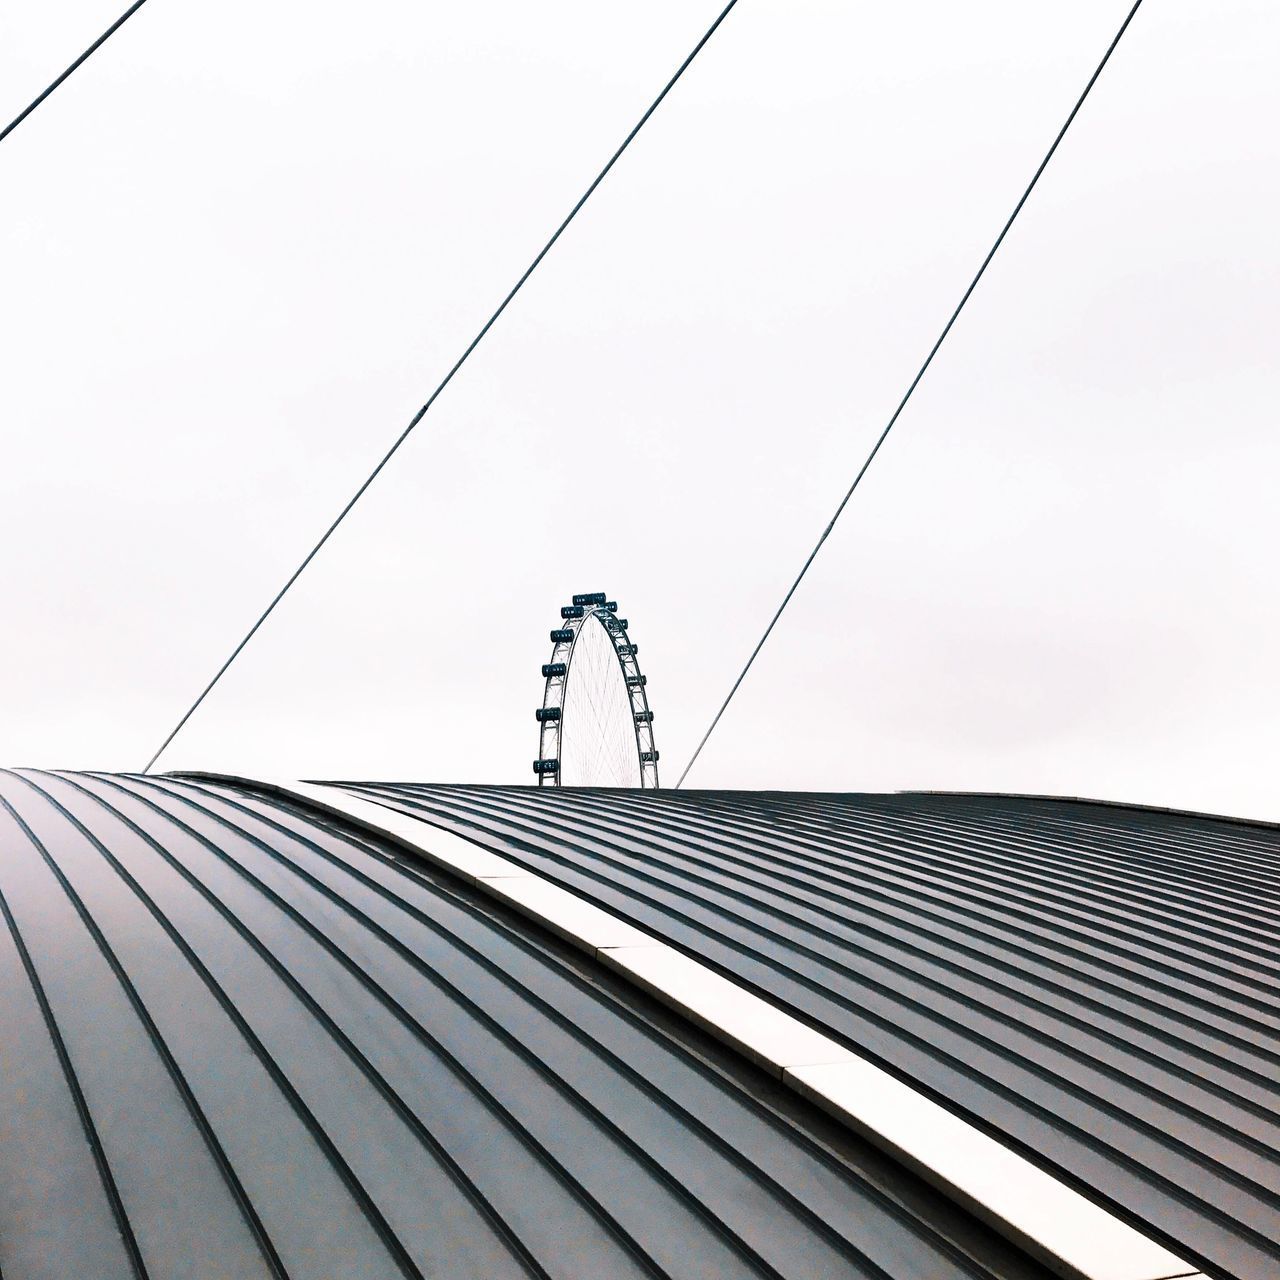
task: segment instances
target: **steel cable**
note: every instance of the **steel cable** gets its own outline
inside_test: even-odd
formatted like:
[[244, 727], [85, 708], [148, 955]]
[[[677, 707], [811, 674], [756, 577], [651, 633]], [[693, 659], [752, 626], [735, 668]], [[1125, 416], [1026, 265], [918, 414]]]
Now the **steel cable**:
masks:
[[294, 571], [145, 765], [142, 772], [149, 773], [153, 766], [274, 610], [416, 427], [545, 257], [734, 7], [738, 0], [729, 0], [687, 56], [514, 285], [425, 402]]
[[733, 684], [675, 785], [677, 790], [683, 783], [815, 559], [951, 330], [1076, 117], [1142, 3], [1136, 0], [1121, 25], [993, 244], [894, 411], [834, 512]]
[[137, 0], [124, 13], [7, 125], [0, 132], [1, 143], [26, 119], [101, 46], [131, 17], [142, 7], [146, 0]]

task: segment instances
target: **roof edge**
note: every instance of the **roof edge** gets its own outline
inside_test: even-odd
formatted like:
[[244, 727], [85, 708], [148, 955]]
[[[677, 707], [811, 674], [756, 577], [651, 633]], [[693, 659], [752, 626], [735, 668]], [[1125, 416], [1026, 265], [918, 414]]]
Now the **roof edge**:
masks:
[[1092, 806], [1199, 819], [1280, 832], [1280, 821], [1236, 816], [1133, 802], [1079, 796], [1032, 793], [1016, 793], [993, 791], [975, 791], [936, 789], [903, 789], [888, 794], [903, 796], [918, 795], [983, 799], [1008, 799], [1082, 804]]

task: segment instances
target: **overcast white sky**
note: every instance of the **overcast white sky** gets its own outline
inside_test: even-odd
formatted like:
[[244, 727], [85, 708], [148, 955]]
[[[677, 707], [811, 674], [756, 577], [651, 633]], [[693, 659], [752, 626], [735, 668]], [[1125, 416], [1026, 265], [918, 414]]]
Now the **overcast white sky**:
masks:
[[[744, 1], [355, 514], [160, 763], [298, 775], [530, 782], [547, 631], [570, 592], [605, 589], [623, 604], [648, 673], [666, 782], [671, 783], [1123, 16], [1129, 1]], [[17, 764], [138, 769], [297, 560], [424, 398], [721, 5], [687, 0], [439, 3], [154, 0], [0, 149], [0, 759]], [[1280, 818], [1278, 303], [1280, 296], [1280, 7], [1270, 0], [1148, 0], [1020, 222], [689, 780], [693, 786], [841, 789], [958, 788], [1081, 794]], [[118, 13], [123, 0], [12, 0], [0, 9], [0, 118], [8, 119]]]

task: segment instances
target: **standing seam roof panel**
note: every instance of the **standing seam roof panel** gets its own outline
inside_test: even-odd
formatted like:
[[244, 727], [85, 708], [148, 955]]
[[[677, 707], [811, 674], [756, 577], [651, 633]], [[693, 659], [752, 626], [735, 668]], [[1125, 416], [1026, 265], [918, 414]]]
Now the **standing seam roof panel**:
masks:
[[[10, 1143], [0, 1147], [0, 1207], [0, 1269], [19, 1278], [77, 1274], [58, 1261], [100, 1255], [91, 1274], [354, 1276], [675, 1276], [866, 1277], [873, 1280], [1044, 1280], [1043, 1269], [802, 1100], [778, 1096], [776, 1083], [536, 927], [484, 904], [468, 888], [414, 870], [383, 842], [297, 808], [235, 791], [164, 780], [28, 773], [0, 775], [0, 887], [13, 910], [0, 951], [18, 1021], [0, 1026], [0, 1090], [56, 1065], [42, 1098], [17, 1098], [19, 1130], [34, 1135], [53, 1106], [57, 1125], [28, 1167], [15, 1167]], [[55, 1217], [21, 1212], [36, 1187], [66, 1175], [90, 1192], [82, 1212]], [[130, 1267], [126, 1237], [133, 1233], [143, 1261]], [[101, 1133], [101, 1163], [81, 1135]], [[55, 1023], [41, 1016], [39, 995], [46, 988]], [[19, 937], [32, 943], [29, 968], [17, 950]], [[52, 1028], [65, 1035], [65, 1066]]]
[[755, 923], [758, 924], [758, 922]]
[[[948, 941], [956, 952], [964, 954], [969, 972], [982, 971], [991, 978], [993, 984], [1023, 989], [1028, 1000], [1042, 1005], [1048, 1011], [1070, 1019], [1078, 1016], [1071, 1008], [1072, 1001], [1081, 1009], [1114, 1015], [1116, 1011], [1115, 1001], [1098, 999], [1086, 984], [1070, 980], [1071, 969], [1061, 965], [1056, 968], [1069, 976], [1067, 983], [1059, 983], [1057, 974], [1033, 984], [1022, 978], [1022, 971], [988, 963], [989, 959], [973, 942], [953, 935]], [[830, 904], [847, 905], [852, 899], [827, 892], [819, 881], [810, 879], [807, 884], [794, 877], [779, 877], [775, 882], [780, 897], [786, 898], [791, 905], [822, 912], [838, 924], [840, 918]], [[862, 930], [890, 930], [895, 940], [914, 950], [922, 939], [926, 944], [931, 940], [918, 928], [913, 936], [903, 921], [868, 913], [863, 915]], [[1266, 1084], [1272, 1079], [1269, 1070], [1278, 1060], [1273, 1056], [1250, 1074], [1255, 1082]], [[1223, 1060], [1217, 1055], [1206, 1051], [1195, 1056], [1211, 1070]], [[1057, 994], [1049, 987], [1055, 987], [1067, 996], [1056, 1009], [1043, 997]], [[1258, 1107], [1258, 1119], [1269, 1124], [1273, 1119], [1273, 1113]], [[1164, 1026], [1171, 1036], [1181, 1030], [1171, 1018]], [[1255, 1105], [1248, 1099], [1233, 1093], [1232, 1098], [1244, 1107]], [[1153, 1061], [1165, 1066], [1168, 1059], [1153, 1052], [1147, 1055]], [[1158, 1006], [1152, 1005], [1147, 1012], [1158, 1020], [1163, 1016]], [[1126, 1044], [1126, 1057], [1143, 1051], [1133, 1044]], [[1168, 1053], [1168, 1045], [1153, 1038], [1152, 1044], [1160, 1043], [1160, 1054]], [[1143, 1034], [1139, 1025], [1131, 1022], [1129, 1029], [1139, 1036]], [[1230, 1093], [1235, 1085], [1225, 1082], [1218, 1086]], [[732, 878], [734, 871], [721, 869], [719, 875]], [[1214, 1083], [1202, 1079], [1204, 1087], [1212, 1089]], [[1095, 1028], [1095, 1033], [1105, 1037], [1105, 1032]], [[1188, 1055], [1194, 1054], [1194, 1047], [1188, 1046]], [[921, 919], [917, 908], [914, 919]]]
[[[1255, 1278], [1280, 1262], [1280, 1162], [1277, 1158], [1277, 998], [1263, 977], [1270, 913], [1254, 913], [1248, 884], [1228, 874], [1202, 899], [1168, 880], [1171, 862], [1208, 877], [1224, 845], [1232, 858], [1280, 868], [1280, 833], [1173, 815], [1113, 812], [1098, 806], [992, 800], [966, 798], [608, 793], [564, 790], [550, 797], [529, 789], [352, 785], [351, 790], [441, 823], [596, 901], [785, 1004], [999, 1133], [1219, 1273]], [[1140, 992], [1149, 973], [1197, 1015], [1190, 1031]], [[1016, 966], [1012, 944], [1036, 912], [1036, 944], [1054, 963]], [[882, 896], [888, 890], [924, 908], [916, 922], [902, 909], [886, 922]], [[971, 920], [963, 940], [934, 922], [939, 905]], [[878, 862], [877, 900], [859, 884], [859, 866]], [[1119, 1010], [1110, 993], [1118, 988], [1134, 994]], [[997, 935], [983, 947], [982, 921]], [[1065, 927], [1055, 949], [1054, 921]]]

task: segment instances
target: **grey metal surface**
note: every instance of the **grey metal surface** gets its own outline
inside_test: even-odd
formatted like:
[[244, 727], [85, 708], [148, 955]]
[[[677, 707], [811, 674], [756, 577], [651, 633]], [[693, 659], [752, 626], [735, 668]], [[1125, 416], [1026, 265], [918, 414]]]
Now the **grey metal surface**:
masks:
[[574, 791], [539, 796], [528, 788], [365, 786], [352, 788], [471, 836], [736, 977], [907, 1079], [1215, 1274], [1253, 1280], [1280, 1274], [1280, 833], [1258, 825], [1078, 802], [973, 796]]
[[267, 797], [180, 780], [24, 772], [0, 775], [0, 1118], [0, 1265], [6, 1277], [213, 1277], [841, 1277], [1044, 1280], [1042, 1271], [954, 1206], [753, 1068], [554, 938], [445, 876], [432, 876], [343, 822]]
[[186, 774], [186, 779], [251, 789], [350, 824], [375, 840], [390, 841], [409, 858], [475, 888], [498, 907], [518, 913], [538, 929], [548, 930], [757, 1066], [922, 1179], [1065, 1280], [1170, 1280], [1201, 1274], [1198, 1269], [941, 1104], [733, 979], [560, 885], [468, 839], [334, 785], [210, 773]]

